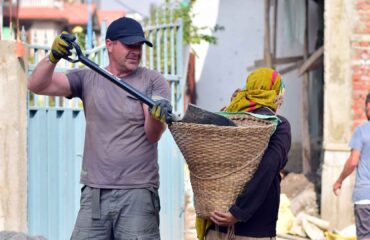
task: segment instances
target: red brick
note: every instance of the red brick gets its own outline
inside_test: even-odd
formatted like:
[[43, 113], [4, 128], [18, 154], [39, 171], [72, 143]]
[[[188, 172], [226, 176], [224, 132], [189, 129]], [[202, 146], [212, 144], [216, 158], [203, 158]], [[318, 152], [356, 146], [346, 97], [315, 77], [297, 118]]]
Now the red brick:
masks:
[[352, 58], [353, 61], [356, 61], [361, 60], [361, 57], [358, 55], [353, 55]]
[[353, 119], [353, 127], [355, 128], [359, 126], [361, 124], [366, 120], [366, 118], [365, 114], [363, 114], [359, 116], [355, 116], [354, 114]]
[[363, 58], [365, 53], [364, 52], [362, 49], [353, 49], [352, 54], [352, 59], [355, 60], [359, 60]]
[[353, 121], [353, 130], [357, 127], [364, 122], [365, 119], [363, 118], [354, 118]]
[[358, 12], [359, 21], [358, 22], [366, 23], [369, 22], [370, 16], [369, 17], [369, 12]]
[[360, 55], [364, 54], [368, 54], [368, 51], [365, 49], [354, 49], [353, 52]]
[[359, 25], [356, 25], [354, 29], [354, 32], [357, 33], [363, 33], [364, 31], [364, 27]]
[[361, 71], [361, 68], [358, 66], [352, 66], [352, 69], [354, 73], [358, 73], [358, 75]]
[[361, 119], [363, 110], [358, 108], [354, 108], [353, 110], [354, 114], [353, 113], [354, 118]]
[[361, 11], [362, 10], [367, 11], [365, 10], [370, 10], [370, 4], [364, 3], [358, 3], [356, 7], [358, 11], [359, 9]]
[[367, 91], [367, 87], [365, 82], [359, 81], [355, 81], [357, 82], [353, 82], [353, 90], [356, 90]]
[[359, 81], [360, 79], [360, 75], [358, 74], [353, 74], [352, 76], [352, 80], [355, 81]]
[[353, 100], [357, 100], [364, 101], [367, 94], [367, 90], [353, 90]]

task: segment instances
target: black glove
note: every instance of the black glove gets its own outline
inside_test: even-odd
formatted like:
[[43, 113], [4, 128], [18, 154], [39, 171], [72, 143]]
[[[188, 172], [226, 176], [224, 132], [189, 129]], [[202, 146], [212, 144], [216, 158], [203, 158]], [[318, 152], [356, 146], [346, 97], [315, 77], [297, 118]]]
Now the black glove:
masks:
[[68, 42], [64, 40], [66, 39], [71, 42], [75, 41], [76, 37], [64, 31], [54, 39], [49, 56], [50, 61], [55, 64], [57, 64], [57, 63], [61, 58], [70, 56], [72, 54], [70, 50], [74, 47]]
[[153, 96], [152, 99], [154, 100], [154, 104], [153, 107], [149, 109], [149, 111], [152, 117], [164, 123], [168, 123], [172, 121], [171, 120], [172, 107], [169, 101], [166, 99], [159, 96]]

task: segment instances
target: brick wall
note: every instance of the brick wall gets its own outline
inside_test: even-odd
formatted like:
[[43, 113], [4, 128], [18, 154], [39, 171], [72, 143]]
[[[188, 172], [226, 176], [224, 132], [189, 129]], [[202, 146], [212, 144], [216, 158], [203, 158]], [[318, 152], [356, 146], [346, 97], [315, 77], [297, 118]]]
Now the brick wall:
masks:
[[352, 111], [353, 109], [353, 128], [357, 127], [361, 123], [366, 120], [366, 116], [364, 112], [364, 103], [366, 96], [370, 91], [370, 0], [354, 0], [354, 18], [353, 29], [354, 37], [351, 42], [352, 71], [352, 80], [353, 102]]

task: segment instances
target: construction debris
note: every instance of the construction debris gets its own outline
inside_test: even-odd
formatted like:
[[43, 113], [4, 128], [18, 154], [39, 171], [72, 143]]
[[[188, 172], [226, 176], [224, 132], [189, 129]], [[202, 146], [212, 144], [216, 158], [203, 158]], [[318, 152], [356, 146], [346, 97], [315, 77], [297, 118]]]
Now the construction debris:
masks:
[[284, 177], [281, 184], [282, 188], [282, 193], [280, 197], [280, 202], [277, 226], [277, 239], [282, 240], [301, 240], [305, 239], [324, 240], [356, 240], [356, 235], [355, 228], [351, 226], [341, 231], [336, 230], [331, 227], [329, 222], [319, 218], [317, 203], [317, 197], [314, 189], [314, 184], [309, 181], [303, 174], [298, 174], [292, 173]]
[[315, 185], [311, 182], [308, 179], [304, 174], [292, 173], [287, 174], [282, 180], [281, 185], [281, 193], [286, 194], [286, 195], [290, 201], [290, 208], [295, 216], [300, 212], [304, 212], [310, 215], [314, 216], [318, 216], [318, 206], [317, 195], [315, 189]]

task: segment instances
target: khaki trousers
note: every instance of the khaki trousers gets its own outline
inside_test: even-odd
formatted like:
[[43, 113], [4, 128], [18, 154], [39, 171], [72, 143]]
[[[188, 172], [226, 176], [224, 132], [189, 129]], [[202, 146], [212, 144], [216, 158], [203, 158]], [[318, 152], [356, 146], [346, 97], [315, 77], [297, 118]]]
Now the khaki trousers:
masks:
[[241, 236], [235, 236], [231, 239], [228, 239], [228, 235], [224, 233], [220, 232], [217, 232], [213, 230], [209, 230], [206, 236], [206, 240], [273, 240], [277, 239], [274, 237], [260, 238]]

